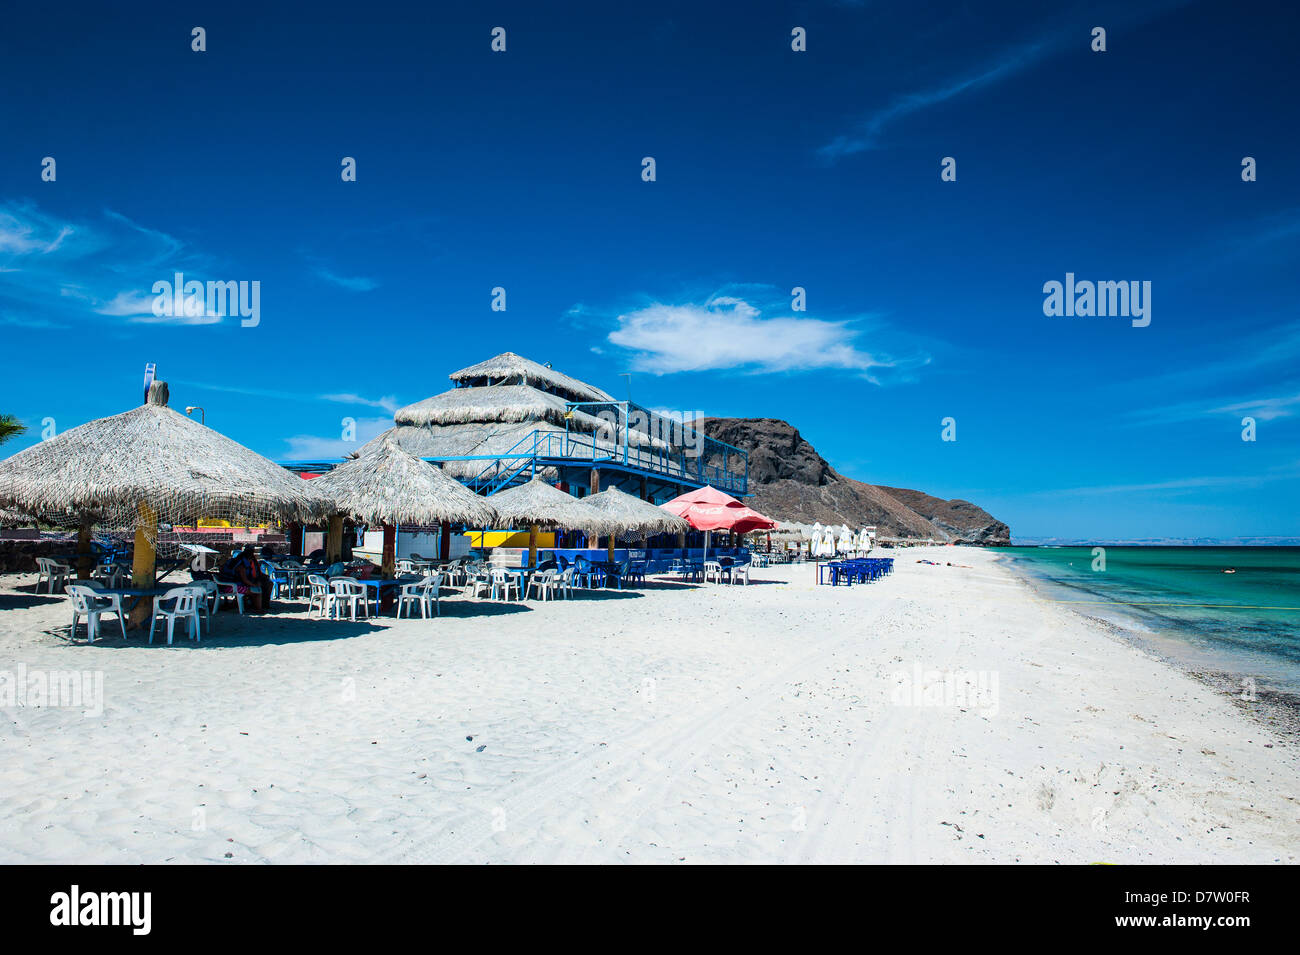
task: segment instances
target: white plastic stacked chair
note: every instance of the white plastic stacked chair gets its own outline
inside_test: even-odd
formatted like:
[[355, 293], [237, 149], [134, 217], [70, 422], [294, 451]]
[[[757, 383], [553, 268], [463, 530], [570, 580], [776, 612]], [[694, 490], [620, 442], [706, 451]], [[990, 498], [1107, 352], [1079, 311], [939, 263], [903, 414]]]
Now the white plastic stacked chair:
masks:
[[309, 605], [308, 610], [309, 616], [313, 609], [319, 607], [320, 617], [325, 617], [330, 613], [333, 595], [329, 586], [329, 582], [325, 577], [318, 574], [309, 574], [306, 579], [309, 587]]
[[518, 598], [520, 594], [519, 579], [517, 575], [509, 573], [503, 568], [493, 568], [490, 575], [491, 589], [491, 599], [496, 600], [500, 592], [503, 600], [509, 600], [512, 590]]
[[357, 619], [358, 605], [364, 617], [369, 617], [369, 603], [366, 586], [354, 578], [342, 577], [329, 581], [332, 608], [341, 619], [343, 606], [346, 605], [352, 622]]
[[205, 596], [200, 588], [192, 586], [171, 588], [160, 597], [155, 599], [153, 616], [150, 628], [149, 643], [152, 643], [157, 622], [160, 618], [167, 620], [167, 642], [170, 647], [173, 643], [174, 629], [176, 621], [182, 619], [186, 621], [190, 638], [196, 640], [200, 639], [198, 608], [199, 599]]
[[115, 613], [118, 618], [124, 640], [126, 638], [123, 609], [120, 602], [120, 595], [108, 595], [97, 593], [93, 588], [83, 585], [72, 584], [64, 586], [73, 606], [73, 619], [70, 633], [74, 638], [78, 620], [84, 616], [87, 620], [87, 628], [88, 642], [93, 643], [98, 633], [100, 616], [105, 613]]
[[414, 603], [419, 605], [422, 618], [427, 618], [430, 604], [433, 606], [435, 615], [440, 615], [439, 594], [442, 574], [435, 574], [424, 577], [420, 582], [408, 584], [402, 586], [397, 609], [397, 615], [400, 619], [403, 614], [403, 609]]
[[536, 591], [540, 599], [544, 601], [550, 598], [556, 587], [556, 572], [552, 570], [534, 572], [528, 583], [528, 595]]
[[56, 585], [63, 590], [71, 579], [74, 571], [71, 567], [50, 558], [36, 558], [38, 569], [38, 578], [36, 588], [38, 594], [42, 578], [47, 581], [47, 593], [55, 594]]
[[197, 606], [200, 624], [206, 620], [210, 636], [212, 617], [217, 610], [220, 600], [220, 594], [219, 589], [215, 581], [208, 579], [194, 580], [192, 586], [201, 591]]

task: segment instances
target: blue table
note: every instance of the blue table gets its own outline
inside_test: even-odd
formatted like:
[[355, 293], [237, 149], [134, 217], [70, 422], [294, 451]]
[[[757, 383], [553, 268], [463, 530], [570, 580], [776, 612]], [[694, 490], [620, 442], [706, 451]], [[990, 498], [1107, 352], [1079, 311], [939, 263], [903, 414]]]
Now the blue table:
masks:
[[[377, 613], [380, 607], [384, 590], [395, 590], [404, 585], [418, 582], [424, 578], [416, 575], [394, 578], [351, 578], [358, 583], [374, 590], [374, 603]], [[331, 581], [348, 578], [348, 575], [339, 575], [330, 579]]]

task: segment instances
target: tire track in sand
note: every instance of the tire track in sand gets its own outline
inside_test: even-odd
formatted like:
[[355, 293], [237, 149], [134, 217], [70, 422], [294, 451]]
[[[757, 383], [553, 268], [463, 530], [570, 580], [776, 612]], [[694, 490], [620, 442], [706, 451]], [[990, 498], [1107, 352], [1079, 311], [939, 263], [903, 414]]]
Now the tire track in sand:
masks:
[[[719, 704], [700, 710], [687, 710], [671, 722], [659, 721], [637, 728], [613, 740], [601, 750], [570, 757], [542, 775], [519, 781], [518, 788], [495, 801], [512, 829], [566, 798], [588, 801], [593, 793], [606, 793], [614, 786], [630, 785], [662, 795], [684, 767], [691, 765], [724, 733], [768, 704], [780, 688], [801, 678], [821, 665], [830, 652], [859, 637], [852, 635], [841, 640], [810, 645], [809, 652], [774, 673], [765, 674], [762, 665], [752, 669], [736, 691]], [[395, 862], [443, 864], [470, 861], [470, 855], [495, 835], [493, 811], [481, 809], [463, 810], [433, 832], [413, 840], [407, 838], [382, 857]], [[665, 767], [665, 773], [645, 767], [647, 753]], [[630, 831], [648, 809], [642, 809], [621, 831]], [[884, 612], [884, 604], [872, 608], [868, 624]], [[629, 777], [624, 771], [639, 764]], [[561, 855], [570, 850], [561, 846]]]

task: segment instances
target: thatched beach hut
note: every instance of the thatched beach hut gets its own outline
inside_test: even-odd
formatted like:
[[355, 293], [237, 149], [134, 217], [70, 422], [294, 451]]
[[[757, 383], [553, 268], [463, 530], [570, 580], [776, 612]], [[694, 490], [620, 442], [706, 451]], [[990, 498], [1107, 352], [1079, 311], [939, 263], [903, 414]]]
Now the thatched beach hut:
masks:
[[[440, 459], [448, 475], [467, 481], [485, 474], [507, 473], [516, 459], [487, 460], [493, 456], [526, 453], [533, 449], [528, 436], [537, 431], [537, 441], [557, 453], [568, 435], [603, 453], [615, 452], [619, 438], [641, 448], [659, 447], [663, 443], [644, 432], [619, 426], [619, 404], [605, 391], [509, 351], [449, 375], [454, 388], [400, 409], [394, 414], [394, 427], [369, 442], [362, 451], [389, 439], [416, 457]], [[526, 476], [556, 480], [556, 474], [547, 472]], [[590, 403], [585, 407], [569, 409], [568, 403]]]
[[411, 455], [387, 439], [311, 482], [314, 490], [330, 499], [334, 504], [330, 527], [330, 542], [342, 528], [341, 514], [368, 525], [382, 526], [384, 530], [382, 573], [391, 577], [395, 571], [395, 529], [398, 524], [433, 525], [464, 523], [479, 527], [490, 526], [496, 519], [496, 511], [487, 499], [476, 494], [435, 466]]
[[[153, 588], [158, 525], [189, 523], [204, 517], [216, 517], [243, 524], [314, 519], [322, 513], [325, 504], [306, 481], [212, 429], [167, 407], [168, 389], [164, 382], [152, 383], [146, 404], [121, 414], [92, 421], [44, 441], [0, 462], [0, 505], [54, 524], [79, 528], [79, 574], [89, 575], [91, 528], [96, 525], [112, 529], [135, 529], [133, 586]], [[137, 621], [152, 612], [152, 601], [142, 600], [133, 619]]]
[[614, 487], [610, 487], [583, 500], [583, 504], [601, 513], [617, 530], [609, 534], [608, 549], [609, 559], [613, 561], [616, 535], [635, 533], [642, 537], [655, 534], [670, 533], [683, 534], [690, 530], [690, 524], [682, 518], [672, 514], [658, 506], [647, 502]]
[[597, 510], [561, 491], [540, 479], [534, 479], [526, 483], [500, 492], [489, 498], [497, 512], [499, 524], [515, 528], [527, 527], [529, 531], [529, 566], [536, 563], [538, 533], [542, 527], [574, 529], [596, 534], [617, 532], [618, 526]]

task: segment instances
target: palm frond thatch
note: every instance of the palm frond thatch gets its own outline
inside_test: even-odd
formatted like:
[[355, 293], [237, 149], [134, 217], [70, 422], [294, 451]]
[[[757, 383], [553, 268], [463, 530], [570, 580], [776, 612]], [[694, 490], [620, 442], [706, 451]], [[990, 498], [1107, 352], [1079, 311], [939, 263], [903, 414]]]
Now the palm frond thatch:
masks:
[[223, 517], [234, 523], [256, 523], [269, 520], [309, 520], [321, 515], [324, 503], [303, 479], [199, 422], [165, 407], [166, 389], [155, 383], [160, 403], [148, 403], [124, 413], [88, 422], [0, 461], [0, 505], [64, 526], [86, 520], [111, 528], [134, 527], [142, 504], [150, 508], [161, 523], [185, 523], [205, 517]]
[[30, 526], [36, 523], [34, 519], [15, 510], [4, 508], [0, 508], [0, 528], [17, 528]]
[[555, 433], [580, 432], [587, 441], [594, 434], [598, 444], [613, 449], [618, 445], [618, 435], [624, 434], [633, 447], [664, 449], [667, 444], [642, 430], [626, 428], [620, 412], [611, 405], [608, 420], [578, 409], [568, 409], [566, 400], [528, 385], [500, 385], [502, 386], [456, 388], [400, 409], [394, 414], [395, 425], [419, 427], [473, 424], [499, 424], [532, 423], [536, 426], [553, 425]]
[[613, 401], [612, 397], [600, 389], [511, 352], [505, 352], [484, 361], [460, 370], [450, 375], [451, 380], [458, 382], [474, 382], [481, 379], [498, 380], [507, 384], [530, 384], [543, 389], [552, 389], [576, 401]]
[[646, 534], [679, 533], [691, 530], [689, 523], [658, 506], [647, 502], [613, 487], [583, 499], [583, 504], [599, 511], [618, 527], [620, 532], [638, 532]]
[[497, 512], [499, 525], [503, 527], [523, 528], [533, 525], [580, 530], [596, 534], [617, 532], [619, 527], [600, 512], [542, 480], [535, 479], [526, 483], [495, 494], [489, 500]]
[[391, 524], [434, 525], [446, 521], [480, 527], [490, 526], [496, 521], [496, 512], [490, 503], [435, 466], [409, 454], [390, 440], [384, 440], [311, 482], [316, 491], [333, 500], [337, 511], [363, 523], [374, 525]]
[[[362, 455], [389, 439], [415, 457], [444, 458], [458, 456], [486, 456], [507, 454], [534, 430], [549, 431], [562, 435], [564, 430], [534, 422], [502, 423], [470, 423], [460, 425], [428, 426], [398, 425], [380, 434], [359, 449]], [[514, 461], [504, 459], [495, 463], [488, 460], [448, 460], [440, 462], [446, 474], [460, 480], [470, 480], [485, 471], [508, 469]], [[554, 474], [543, 474], [544, 477], [553, 478]]]

